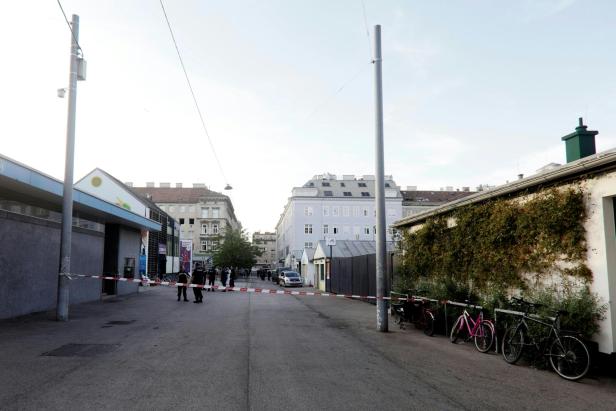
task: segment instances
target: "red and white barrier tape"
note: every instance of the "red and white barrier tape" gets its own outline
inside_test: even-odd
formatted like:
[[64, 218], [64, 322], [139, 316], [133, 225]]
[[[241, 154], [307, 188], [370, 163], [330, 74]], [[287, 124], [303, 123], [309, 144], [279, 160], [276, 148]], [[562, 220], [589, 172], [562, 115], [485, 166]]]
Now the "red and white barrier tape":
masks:
[[153, 284], [163, 286], [168, 286], [172, 287], [184, 285], [189, 288], [197, 288], [239, 292], [248, 293], [271, 294], [282, 295], [316, 296], [327, 297], [337, 297], [357, 299], [407, 301], [407, 298], [389, 297], [386, 296], [382, 297], [357, 295], [349, 294], [339, 294], [323, 292], [282, 290], [253, 287], [228, 287], [213, 285], [187, 284], [170, 281], [146, 280], [131, 278], [96, 275], [70, 274], [69, 277], [88, 278], [107, 280], [113, 280], [123, 282], [129, 282], [145, 284]]

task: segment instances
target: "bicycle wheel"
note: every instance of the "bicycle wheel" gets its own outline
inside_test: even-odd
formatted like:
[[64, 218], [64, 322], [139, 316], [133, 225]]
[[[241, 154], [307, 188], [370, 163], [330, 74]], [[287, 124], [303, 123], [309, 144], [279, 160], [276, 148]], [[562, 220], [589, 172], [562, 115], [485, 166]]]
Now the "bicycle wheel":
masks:
[[520, 328], [511, 327], [506, 330], [502, 342], [502, 354], [505, 361], [511, 364], [515, 364], [518, 361], [522, 354], [524, 346], [524, 334], [522, 329]]
[[479, 352], [486, 353], [491, 348], [493, 341], [494, 336], [492, 330], [492, 328], [488, 322], [482, 321], [474, 337], [475, 346]]
[[450, 334], [450, 340], [452, 343], [456, 343], [459, 337], [463, 323], [463, 315], [460, 315], [455, 322]]
[[429, 311], [424, 311], [424, 319], [425, 321], [424, 334], [428, 336], [433, 336], [434, 334], [435, 320], [433, 313]]
[[555, 372], [560, 376], [565, 379], [573, 381], [578, 380], [584, 377], [588, 371], [590, 366], [590, 354], [585, 344], [580, 340], [573, 336], [561, 336], [560, 339], [555, 339], [551, 346], [549, 354], [550, 363]]

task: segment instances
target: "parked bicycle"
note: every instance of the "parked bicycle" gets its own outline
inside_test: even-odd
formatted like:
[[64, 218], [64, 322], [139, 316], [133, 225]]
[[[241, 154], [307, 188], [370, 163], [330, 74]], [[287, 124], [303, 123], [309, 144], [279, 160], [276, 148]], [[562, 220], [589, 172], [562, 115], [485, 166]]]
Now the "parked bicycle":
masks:
[[399, 300], [397, 302], [394, 300], [391, 305], [391, 312], [395, 322], [403, 329], [405, 323], [413, 323], [417, 328], [422, 329], [427, 336], [433, 336], [435, 327], [435, 315], [434, 311], [430, 306], [430, 301], [424, 298], [417, 298], [410, 294], [403, 294], [392, 292], [392, 296], [398, 296]]
[[[574, 333], [560, 330], [560, 315], [567, 315], [566, 311], [560, 310], [556, 311], [554, 320], [550, 323], [529, 314], [530, 310], [543, 306], [540, 304], [532, 303], [519, 298], [511, 298], [523, 307], [523, 314], [517, 322], [506, 330], [502, 340], [502, 351], [503, 357], [508, 363], [513, 364], [519, 360], [526, 347], [535, 347], [542, 356], [547, 357], [552, 368], [560, 376], [565, 379], [574, 381], [583, 378], [588, 372], [590, 365], [590, 357], [589, 350], [579, 336]], [[538, 337], [530, 334], [528, 322], [535, 323], [550, 329], [548, 333]]]
[[469, 341], [474, 338], [474, 343], [477, 350], [483, 353], [488, 352], [493, 343], [495, 332], [494, 324], [490, 320], [484, 319], [483, 312], [479, 306], [471, 305], [469, 301], [466, 301], [466, 308], [479, 308], [480, 310], [476, 319], [473, 319], [465, 307], [462, 314], [456, 320], [450, 334], [450, 342], [455, 343], [463, 336], [465, 337], [465, 341]]

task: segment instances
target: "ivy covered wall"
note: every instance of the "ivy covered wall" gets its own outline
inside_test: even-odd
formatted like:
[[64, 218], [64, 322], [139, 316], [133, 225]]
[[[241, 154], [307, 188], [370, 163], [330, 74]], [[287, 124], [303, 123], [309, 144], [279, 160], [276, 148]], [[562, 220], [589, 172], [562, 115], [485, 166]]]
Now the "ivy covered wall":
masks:
[[554, 188], [510, 199], [496, 199], [459, 208], [444, 216], [439, 216], [428, 220], [416, 231], [403, 233], [401, 242], [402, 262], [398, 284], [416, 283], [424, 278], [435, 282], [452, 283], [471, 287], [475, 293], [485, 296], [513, 289], [527, 290], [555, 277], [580, 279], [582, 283], [592, 282], [592, 273], [586, 264], [586, 244], [584, 224], [587, 218], [584, 191], [577, 186], [561, 189]]

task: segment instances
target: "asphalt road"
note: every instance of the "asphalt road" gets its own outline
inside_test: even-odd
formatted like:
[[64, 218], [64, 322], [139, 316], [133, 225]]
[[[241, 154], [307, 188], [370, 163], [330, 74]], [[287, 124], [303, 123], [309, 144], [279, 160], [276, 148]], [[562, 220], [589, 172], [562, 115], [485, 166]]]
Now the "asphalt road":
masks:
[[[480, 354], [470, 345], [453, 345], [444, 337], [426, 337], [421, 331], [393, 329], [387, 334], [375, 332], [375, 307], [366, 303], [339, 298], [282, 296], [239, 293], [205, 293], [204, 304], [177, 302], [173, 288], [153, 287], [137, 295], [72, 307], [69, 323], [50, 321], [50, 314], [35, 315], [0, 323], [0, 410], [55, 409], [59, 410], [110, 409], [315, 410], [342, 409], [364, 410], [385, 409], [511, 409], [519, 410], [616, 409], [616, 382], [611, 379], [587, 378], [578, 383], [565, 382], [552, 372], [507, 364], [496, 354]], [[272, 284], [253, 280], [258, 286]]]

